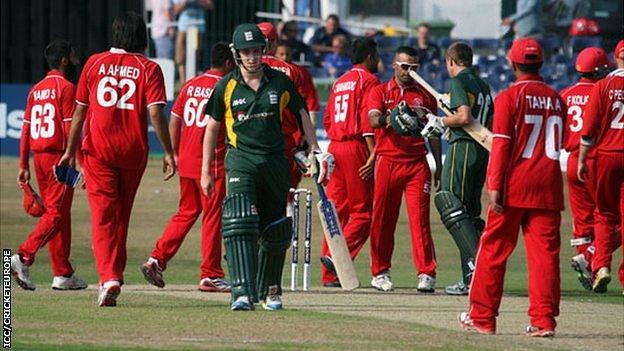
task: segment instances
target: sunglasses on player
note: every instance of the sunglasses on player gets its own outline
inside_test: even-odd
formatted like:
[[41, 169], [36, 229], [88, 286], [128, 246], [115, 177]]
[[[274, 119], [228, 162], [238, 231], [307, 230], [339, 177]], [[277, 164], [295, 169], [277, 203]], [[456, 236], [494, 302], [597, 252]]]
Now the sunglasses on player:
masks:
[[409, 63], [397, 61], [395, 61], [395, 64], [399, 66], [401, 69], [406, 70], [416, 70], [421, 66], [417, 63]]

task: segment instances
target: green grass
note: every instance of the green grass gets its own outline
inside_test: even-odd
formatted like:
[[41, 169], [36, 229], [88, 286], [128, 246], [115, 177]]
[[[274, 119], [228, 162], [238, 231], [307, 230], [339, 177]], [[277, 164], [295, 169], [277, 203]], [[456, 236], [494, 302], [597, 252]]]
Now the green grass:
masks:
[[[49, 287], [52, 277], [47, 249], [43, 248], [30, 272], [39, 289], [33, 294], [14, 288], [13, 313], [15, 349], [34, 350], [53, 350], [61, 345], [68, 350], [140, 350], [144, 348], [193, 349], [211, 346], [220, 349], [260, 349], [269, 350], [334, 349], [338, 350], [373, 349], [483, 350], [480, 340], [459, 332], [434, 329], [417, 324], [317, 312], [288, 310], [278, 314], [239, 314], [230, 312], [225, 303], [143, 294], [134, 292], [123, 292], [123, 303], [117, 309], [102, 309], [95, 307], [95, 291], [64, 294], [52, 293]], [[158, 160], [152, 160], [146, 172], [135, 203], [128, 239], [128, 260], [125, 279], [127, 284], [146, 284], [139, 270], [140, 265], [146, 260], [169, 218], [178, 206], [178, 180], [163, 183]], [[0, 161], [0, 244], [2, 248], [16, 249], [36, 223], [35, 219], [28, 217], [21, 208], [21, 195], [16, 185], [17, 159], [2, 157]], [[85, 192], [77, 189], [72, 214], [73, 227], [72, 260], [78, 274], [93, 285], [98, 281], [93, 261], [90, 232], [90, 217]], [[563, 214], [561, 260], [562, 299], [618, 304], [622, 304], [621, 289], [616, 278], [611, 284], [608, 294], [598, 295], [583, 290], [567, 261], [575, 252], [567, 243], [571, 232], [570, 216], [568, 210]], [[195, 284], [199, 281], [200, 247], [199, 224], [188, 235], [181, 249], [169, 264], [164, 276], [167, 284]], [[460, 277], [459, 257], [457, 249], [432, 206], [431, 221], [438, 263], [438, 288], [456, 282]], [[406, 213], [403, 207], [397, 228], [392, 274], [397, 289], [414, 289], [417, 278], [412, 260]], [[505, 294], [526, 296], [527, 279], [524, 244], [520, 242], [508, 263], [505, 284]], [[314, 213], [312, 286], [319, 286], [320, 222]], [[370, 285], [369, 249], [367, 244], [355, 262], [360, 280], [365, 287]], [[283, 282], [288, 285], [290, 265], [287, 259]], [[619, 262], [622, 252], [618, 250], [613, 262]], [[313, 188], [307, 179], [302, 186]]]

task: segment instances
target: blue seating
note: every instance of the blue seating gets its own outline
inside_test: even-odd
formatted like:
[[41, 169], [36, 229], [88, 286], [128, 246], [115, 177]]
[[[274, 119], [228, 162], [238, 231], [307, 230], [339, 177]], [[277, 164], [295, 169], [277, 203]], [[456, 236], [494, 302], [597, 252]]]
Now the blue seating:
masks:
[[478, 38], [476, 39], [471, 39], [470, 43], [473, 49], [497, 49], [500, 47], [501, 41], [497, 39], [487, 39], [483, 38], [483, 39]]
[[539, 41], [543, 49], [546, 53], [550, 53], [556, 50], [559, 51], [561, 48], [561, 40], [556, 36], [549, 36], [541, 39], [539, 39]]
[[601, 46], [602, 38], [597, 36], [591, 37], [572, 37], [570, 40], [570, 45], [572, 53], [576, 53], [587, 47]]
[[403, 37], [394, 37], [380, 36], [376, 36], [375, 38], [377, 45], [378, 49], [381, 51], [391, 52], [393, 51], [400, 46], [401, 46], [405, 38]]

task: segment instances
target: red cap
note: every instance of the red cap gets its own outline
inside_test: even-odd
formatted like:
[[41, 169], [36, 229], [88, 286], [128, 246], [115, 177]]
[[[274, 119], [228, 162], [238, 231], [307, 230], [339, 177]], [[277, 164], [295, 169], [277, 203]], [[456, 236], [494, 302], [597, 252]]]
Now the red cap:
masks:
[[580, 73], [591, 73], [610, 65], [607, 54], [602, 48], [596, 47], [590, 47], [582, 50], [578, 55], [576, 60], [575, 69]]
[[261, 31], [268, 41], [276, 41], [277, 39], [277, 32], [275, 28], [272, 23], [266, 22], [262, 22], [257, 24], [258, 27]]
[[512, 62], [520, 64], [530, 64], [543, 62], [543, 52], [542, 48], [539, 43], [535, 40], [531, 38], [522, 38], [514, 41], [510, 50], [508, 54], [508, 57]]
[[624, 40], [620, 40], [617, 45], [614, 51], [614, 59], [617, 59], [624, 60]]

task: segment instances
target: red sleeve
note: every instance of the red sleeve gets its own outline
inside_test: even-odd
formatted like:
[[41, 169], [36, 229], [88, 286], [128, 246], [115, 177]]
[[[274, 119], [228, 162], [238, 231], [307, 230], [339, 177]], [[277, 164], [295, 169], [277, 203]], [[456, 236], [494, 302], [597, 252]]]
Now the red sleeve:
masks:
[[22, 131], [20, 139], [19, 160], [19, 167], [23, 169], [29, 169], [30, 138], [30, 124], [31, 118], [30, 114], [31, 110], [31, 97], [30, 92], [29, 94], [24, 114], [23, 119]]
[[514, 106], [508, 90], [500, 94], [496, 97], [494, 105], [493, 128], [493, 138], [492, 147], [489, 165], [487, 171], [487, 184], [488, 190], [502, 190], [508, 165], [511, 158], [515, 135], [514, 130]]
[[363, 93], [361, 105], [360, 110], [362, 133], [365, 136], [369, 136], [375, 134], [370, 124], [368, 117], [368, 113], [369, 109], [367, 106], [367, 102], [371, 97], [371, 92], [375, 90], [380, 84], [379, 80], [373, 74], [369, 78], [364, 81], [362, 88], [362, 93]]
[[437, 102], [433, 96], [429, 93], [425, 91], [426, 100], [425, 107], [430, 110], [433, 114], [437, 115]]
[[304, 67], [300, 67], [301, 72], [303, 77], [303, 87], [302, 89], [304, 94], [301, 95], [305, 97], [306, 106], [307, 104], [308, 111], [319, 111], [319, 100], [318, 95], [311, 76], [307, 69]]
[[73, 84], [67, 84], [63, 89], [61, 96], [61, 105], [62, 113], [61, 115], [64, 134], [65, 139], [67, 140], [69, 133], [72, 119], [75, 108], [75, 99], [76, 89]]
[[323, 123], [325, 129], [328, 134], [331, 126], [331, 118], [333, 118], [335, 112], [334, 110], [335, 96], [332, 88], [330, 95], [328, 99], [326, 107], [324, 112]]
[[146, 101], [148, 107], [152, 105], [159, 104], [166, 105], [166, 94], [163, 74], [159, 64], [153, 63], [148, 66], [147, 78], [146, 87]]
[[383, 89], [381, 89], [379, 85], [369, 91], [365, 96], [363, 101], [362, 118], [368, 119], [368, 116], [371, 111], [376, 110], [380, 111], [382, 114], [386, 113], [384, 103]]
[[85, 64], [81, 73], [75, 95], [76, 104], [77, 103], [81, 105], [88, 106], [89, 104], [89, 81], [88, 72], [90, 71], [92, 64], [92, 60], [90, 57]]
[[172, 107], [171, 112], [171, 113], [174, 117], [183, 118], [184, 114], [184, 106], [186, 102], [187, 92], [186, 94], [187, 87], [186, 83], [180, 91]]
[[600, 95], [603, 80], [594, 85], [590, 92], [587, 104], [584, 109], [582, 117], [583, 121], [583, 126], [581, 132], [581, 137], [595, 137], [599, 126], [601, 117], [604, 111], [603, 102]]

